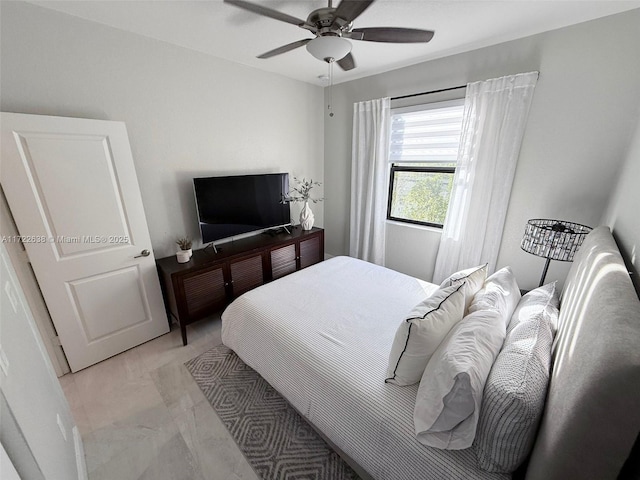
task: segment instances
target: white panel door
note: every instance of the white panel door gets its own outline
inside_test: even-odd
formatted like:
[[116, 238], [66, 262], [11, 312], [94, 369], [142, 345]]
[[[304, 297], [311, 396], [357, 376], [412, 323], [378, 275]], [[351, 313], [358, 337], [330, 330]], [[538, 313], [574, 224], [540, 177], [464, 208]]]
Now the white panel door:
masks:
[[[118, 122], [7, 113], [2, 113], [0, 180], [71, 368], [74, 372], [168, 332], [168, 326], [137, 179], [125, 125]], [[18, 240], [4, 237], [5, 242]]]

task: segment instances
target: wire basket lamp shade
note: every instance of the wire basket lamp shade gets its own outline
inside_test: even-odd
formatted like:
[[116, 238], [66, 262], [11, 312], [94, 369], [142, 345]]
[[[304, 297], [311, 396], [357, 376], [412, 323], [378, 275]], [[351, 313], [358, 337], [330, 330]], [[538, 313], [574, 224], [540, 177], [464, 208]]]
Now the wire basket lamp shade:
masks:
[[551, 260], [564, 261], [573, 261], [574, 256], [588, 233], [593, 229], [587, 226], [567, 221], [547, 219], [531, 219], [527, 223], [521, 245], [522, 250], [527, 252], [547, 259], [545, 265], [539, 285], [543, 286], [549, 265]]

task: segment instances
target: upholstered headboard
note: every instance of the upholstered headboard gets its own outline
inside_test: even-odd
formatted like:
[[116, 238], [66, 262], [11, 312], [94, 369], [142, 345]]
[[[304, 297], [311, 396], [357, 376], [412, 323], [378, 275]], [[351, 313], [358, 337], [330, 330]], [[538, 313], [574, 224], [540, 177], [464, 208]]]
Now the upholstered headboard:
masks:
[[554, 362], [544, 415], [526, 474], [526, 480], [579, 479], [616, 479], [640, 431], [640, 303], [613, 237], [607, 227], [598, 227], [590, 233], [577, 254], [567, 279], [561, 301], [559, 329], [554, 346]]

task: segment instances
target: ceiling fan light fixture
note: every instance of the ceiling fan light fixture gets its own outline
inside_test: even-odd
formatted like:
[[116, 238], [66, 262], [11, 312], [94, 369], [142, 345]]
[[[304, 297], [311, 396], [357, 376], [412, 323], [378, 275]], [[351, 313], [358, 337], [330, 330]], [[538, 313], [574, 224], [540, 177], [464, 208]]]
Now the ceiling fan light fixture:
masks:
[[337, 61], [343, 58], [351, 52], [352, 46], [348, 40], [337, 36], [319, 36], [307, 43], [306, 47], [309, 52], [316, 58], [323, 61]]

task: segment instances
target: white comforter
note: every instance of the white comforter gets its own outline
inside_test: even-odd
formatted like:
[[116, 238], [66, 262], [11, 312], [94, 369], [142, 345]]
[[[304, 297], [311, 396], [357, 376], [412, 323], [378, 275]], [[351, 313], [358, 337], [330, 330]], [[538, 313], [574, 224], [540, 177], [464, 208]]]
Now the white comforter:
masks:
[[486, 473], [476, 467], [476, 458], [473, 450], [447, 451], [426, 447], [417, 441], [414, 433], [413, 414], [418, 385], [403, 387], [384, 383], [389, 351], [398, 325], [413, 306], [435, 290], [436, 286], [382, 267], [347, 257], [336, 257], [251, 291], [236, 299], [222, 315], [222, 339], [225, 345], [234, 350], [245, 363], [257, 371], [299, 411], [334, 443], [376, 479], [389, 480], [484, 478], [509, 478], [504, 476]]

